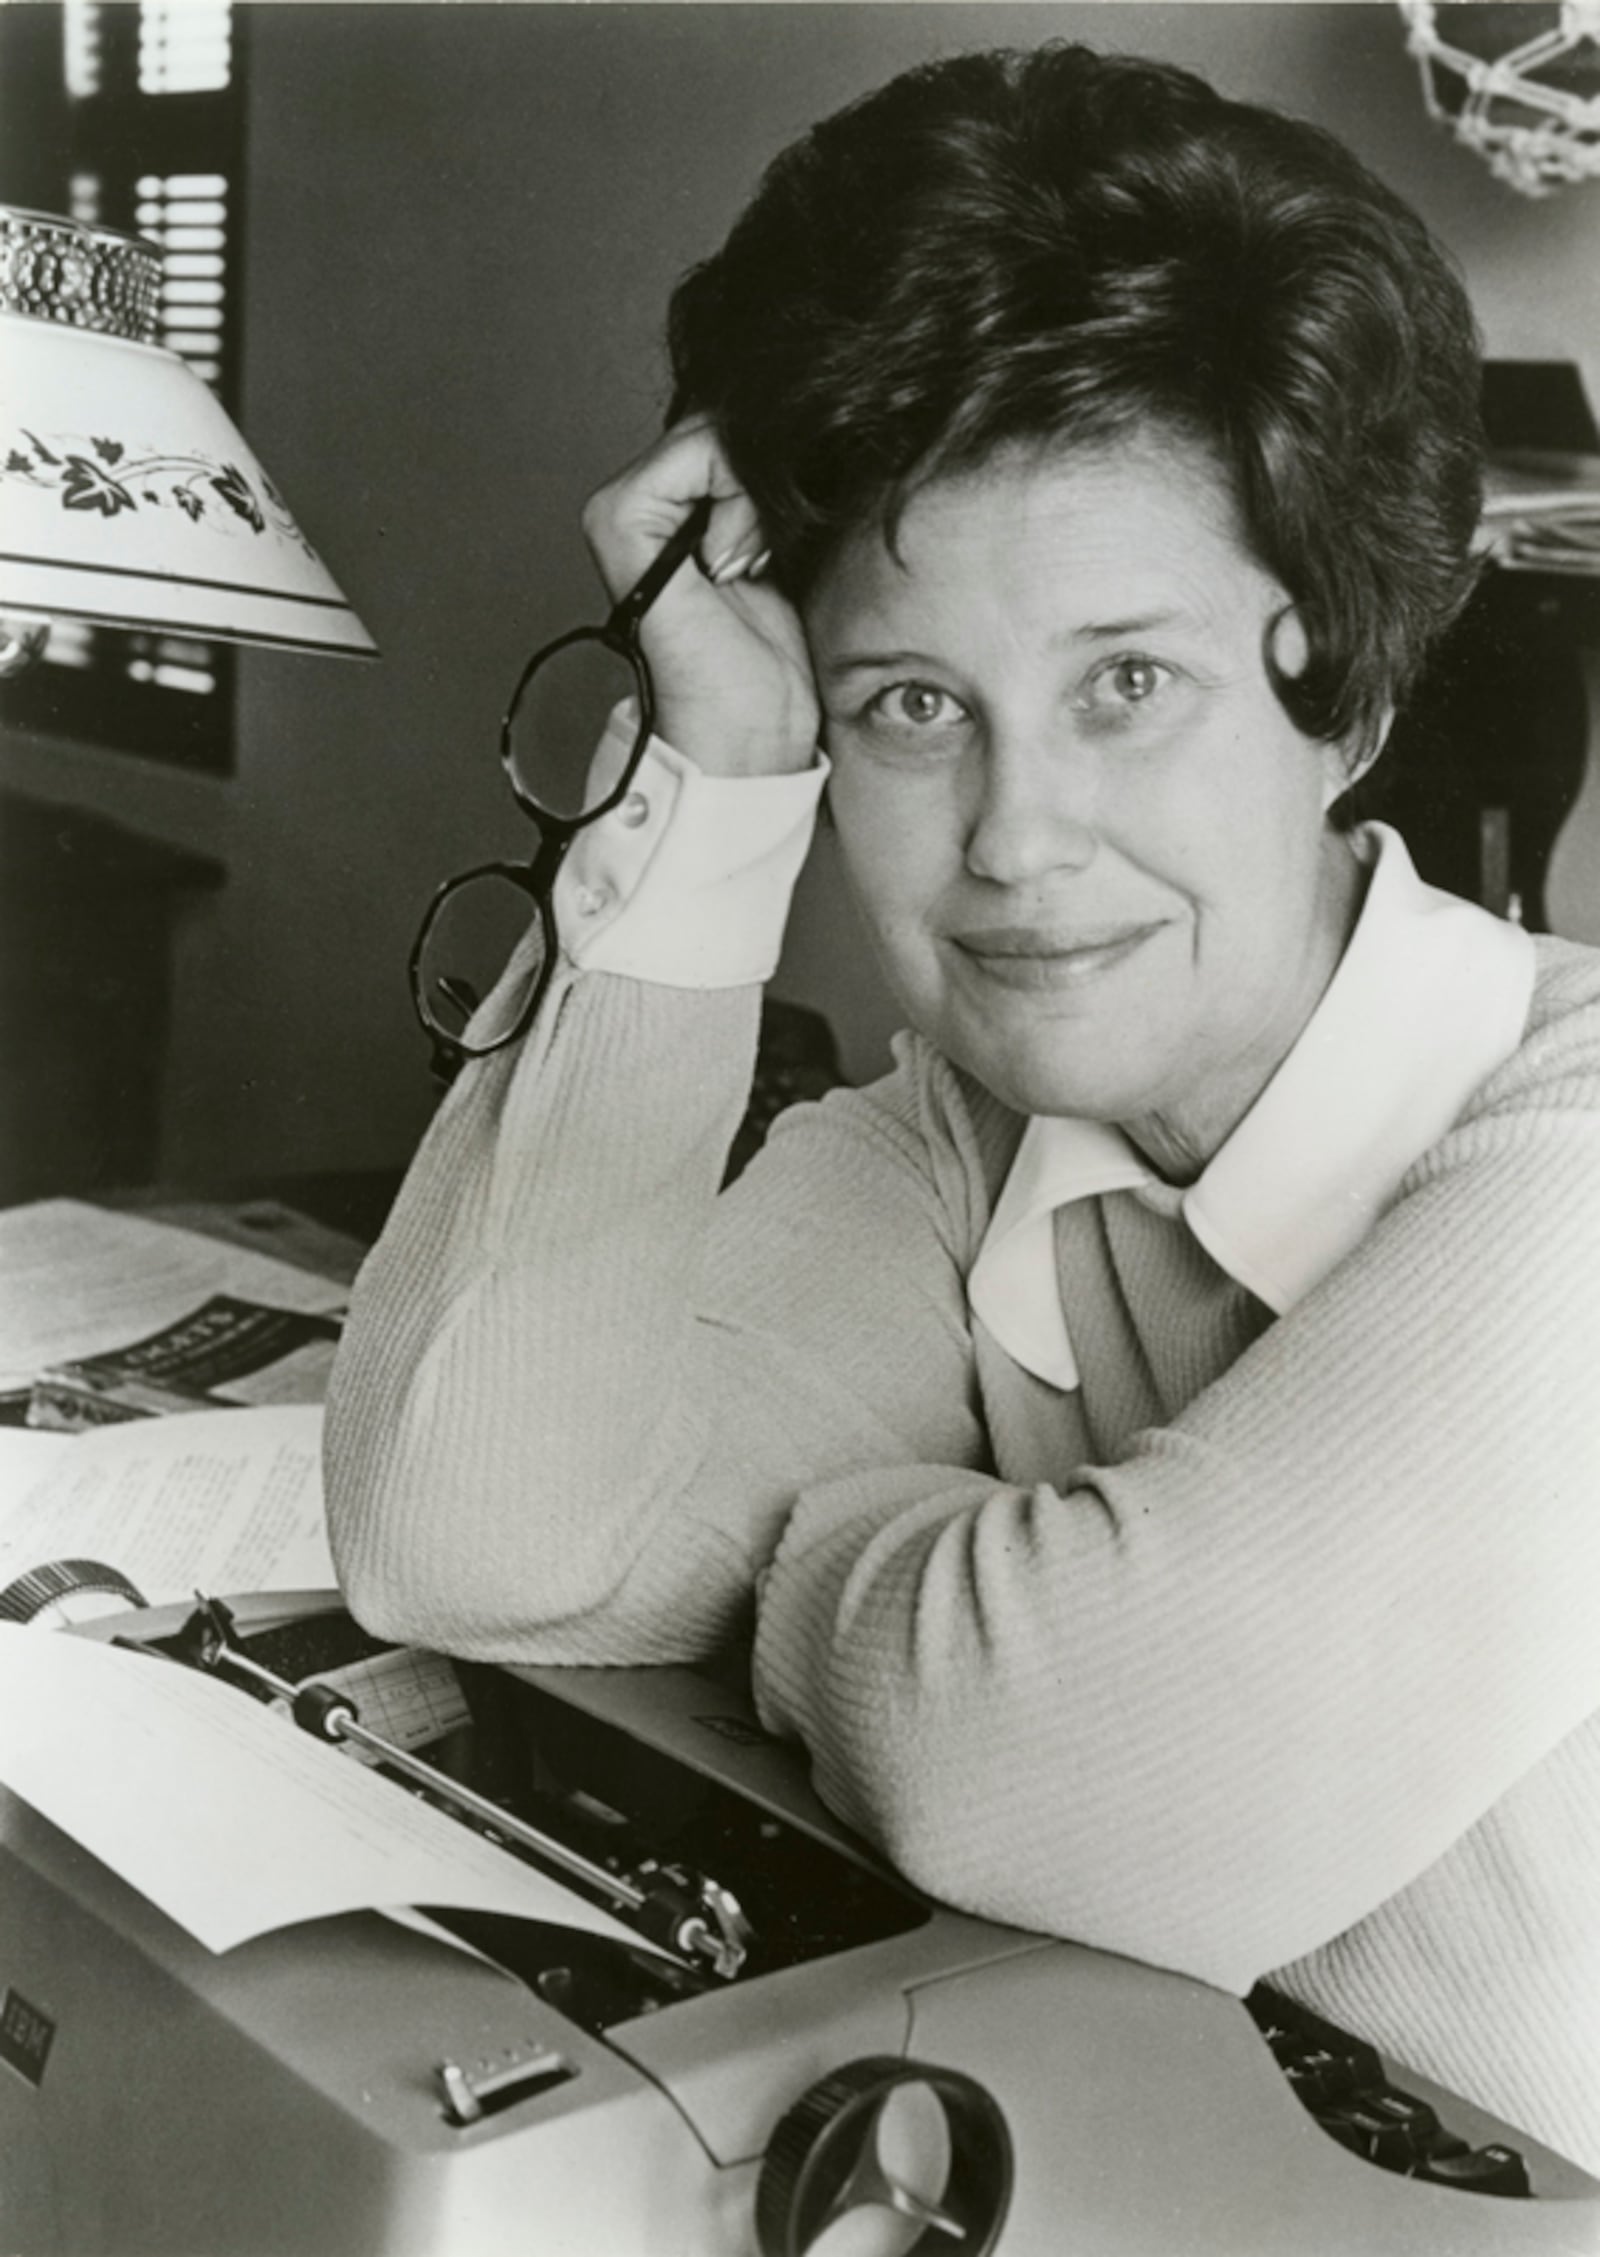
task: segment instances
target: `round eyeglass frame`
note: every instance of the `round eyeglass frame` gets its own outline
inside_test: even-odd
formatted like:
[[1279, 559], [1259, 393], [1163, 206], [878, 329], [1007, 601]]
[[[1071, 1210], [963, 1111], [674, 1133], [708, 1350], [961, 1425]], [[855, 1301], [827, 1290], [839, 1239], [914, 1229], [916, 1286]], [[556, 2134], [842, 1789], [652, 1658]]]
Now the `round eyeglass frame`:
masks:
[[[426, 907], [410, 951], [408, 973], [413, 1009], [432, 1046], [435, 1077], [451, 1081], [464, 1063], [497, 1053], [524, 1036], [547, 992], [560, 952], [554, 907], [554, 887], [572, 842], [582, 830], [612, 812], [628, 794], [655, 722], [654, 685], [639, 637], [646, 612], [703, 535], [712, 505], [708, 495], [697, 502], [636, 584], [618, 600], [603, 624], [573, 628], [538, 648], [525, 663], [508, 701], [499, 729], [499, 761], [516, 804], [540, 832], [539, 845], [528, 861], [491, 860], [443, 881]], [[614, 783], [599, 800], [576, 815], [559, 815], [544, 806], [517, 776], [514, 758], [514, 725], [535, 674], [558, 654], [585, 643], [595, 644], [628, 664], [634, 677], [637, 717], [632, 746]], [[478, 1042], [441, 1024], [430, 1000], [423, 969], [429, 941], [443, 910], [463, 889], [486, 878], [506, 879], [525, 893], [541, 922], [543, 957], [510, 1024]], [[469, 1019], [483, 999], [473, 992], [444, 989], [452, 1008]]]

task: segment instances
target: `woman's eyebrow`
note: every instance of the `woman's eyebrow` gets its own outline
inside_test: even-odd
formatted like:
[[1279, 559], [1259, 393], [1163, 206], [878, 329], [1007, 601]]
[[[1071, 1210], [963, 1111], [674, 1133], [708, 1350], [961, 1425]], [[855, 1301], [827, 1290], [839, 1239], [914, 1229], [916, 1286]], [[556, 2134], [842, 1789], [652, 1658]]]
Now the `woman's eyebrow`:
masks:
[[1110, 619], [1081, 622], [1063, 629], [1060, 640], [1109, 641], [1156, 632], [1180, 632], [1207, 633], [1212, 623], [1199, 611], [1176, 608], [1169, 608]]
[[912, 666], [926, 668], [937, 667], [940, 662], [927, 653], [909, 649], [847, 651], [816, 661], [817, 671], [831, 678], [841, 678], [853, 672], [889, 670]]

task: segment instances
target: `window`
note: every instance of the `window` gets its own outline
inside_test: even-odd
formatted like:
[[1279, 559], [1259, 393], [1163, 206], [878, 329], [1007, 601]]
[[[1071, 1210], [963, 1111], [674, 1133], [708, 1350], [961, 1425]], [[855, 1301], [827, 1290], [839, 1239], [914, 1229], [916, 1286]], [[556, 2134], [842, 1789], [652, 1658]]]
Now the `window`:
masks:
[[[0, 191], [6, 200], [143, 235], [159, 245], [164, 258], [157, 343], [185, 359], [234, 412], [240, 345], [245, 11], [220, 0], [68, 0], [62, 7], [0, 8]], [[170, 634], [121, 632], [62, 623], [52, 629], [44, 660], [0, 693], [8, 722], [185, 765], [225, 772], [232, 764], [233, 662], [228, 645]]]

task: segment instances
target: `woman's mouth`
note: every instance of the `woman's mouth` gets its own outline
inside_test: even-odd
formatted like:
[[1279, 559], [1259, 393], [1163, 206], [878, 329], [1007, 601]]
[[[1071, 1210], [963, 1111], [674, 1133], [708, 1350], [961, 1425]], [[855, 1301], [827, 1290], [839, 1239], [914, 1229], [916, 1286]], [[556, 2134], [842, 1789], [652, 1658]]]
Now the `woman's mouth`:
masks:
[[1049, 991], [1086, 986], [1119, 967], [1161, 928], [1159, 922], [1074, 933], [1020, 925], [975, 929], [952, 936], [953, 945], [988, 980], [1001, 987], [1024, 991]]

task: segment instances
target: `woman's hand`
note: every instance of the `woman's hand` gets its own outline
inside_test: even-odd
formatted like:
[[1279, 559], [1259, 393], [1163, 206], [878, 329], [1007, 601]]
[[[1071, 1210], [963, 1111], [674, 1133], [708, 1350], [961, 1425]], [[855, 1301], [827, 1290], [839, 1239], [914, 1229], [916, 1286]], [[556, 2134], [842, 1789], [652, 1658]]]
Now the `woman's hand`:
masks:
[[783, 597], [750, 572], [763, 562], [763, 538], [753, 505], [736, 482], [709, 422], [696, 418], [677, 425], [647, 453], [590, 497], [582, 522], [593, 556], [614, 599], [637, 581], [697, 499], [710, 493], [714, 505], [700, 548], [704, 571], [687, 564], [676, 573], [646, 615], [642, 640], [655, 684], [658, 734], [708, 773], [729, 776], [786, 773], [813, 764], [820, 718], [799, 618]]

